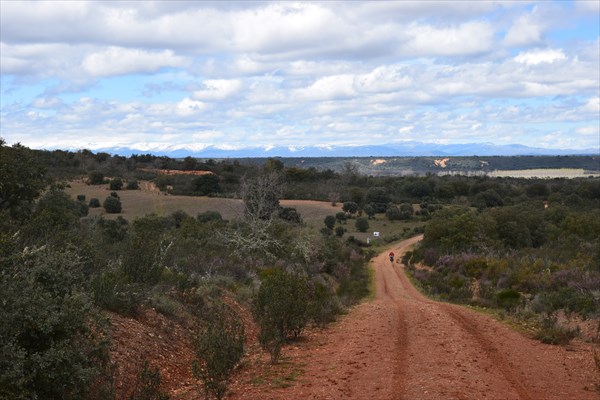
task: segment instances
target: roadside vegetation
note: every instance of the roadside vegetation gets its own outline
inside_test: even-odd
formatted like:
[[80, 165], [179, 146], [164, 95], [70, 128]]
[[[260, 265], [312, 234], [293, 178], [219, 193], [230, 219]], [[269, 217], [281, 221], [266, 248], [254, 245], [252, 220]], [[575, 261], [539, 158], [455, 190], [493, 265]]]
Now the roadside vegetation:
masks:
[[[309, 326], [324, 326], [369, 294], [369, 260], [380, 246], [424, 232], [423, 244], [403, 259], [426, 292], [440, 299], [502, 309], [507, 314], [538, 320], [540, 340], [559, 344], [576, 334], [561, 327], [557, 320], [559, 311], [597, 319], [600, 281], [600, 178], [541, 180], [448, 176], [377, 177], [361, 175], [353, 163], [345, 163], [339, 170], [289, 167], [276, 158], [261, 161], [174, 159], [149, 155], [114, 156], [104, 153], [31, 150], [18, 145], [9, 147], [0, 142], [0, 292], [3, 296], [0, 311], [0, 399], [59, 398], [64, 399], [167, 398], [161, 387], [160, 365], [145, 360], [127, 383], [114, 372], [120, 368], [111, 358], [111, 314], [140, 319], [149, 308], [188, 329], [195, 356], [188, 369], [202, 382], [197, 393], [218, 398], [225, 396], [230, 378], [243, 363], [247, 324], [232, 303], [251, 312], [259, 342], [274, 364], [279, 361], [287, 343], [301, 336]], [[137, 205], [127, 197], [149, 182], [160, 190], [152, 195], [159, 199], [176, 195], [207, 196], [217, 204], [235, 200], [240, 212], [225, 215], [215, 209], [192, 214], [181, 210], [159, 211], [129, 218], [128, 209]], [[315, 216], [302, 215], [295, 207], [282, 206], [282, 199], [321, 200], [331, 207]], [[102, 196], [64, 191], [77, 178], [91, 187], [104, 186]]]

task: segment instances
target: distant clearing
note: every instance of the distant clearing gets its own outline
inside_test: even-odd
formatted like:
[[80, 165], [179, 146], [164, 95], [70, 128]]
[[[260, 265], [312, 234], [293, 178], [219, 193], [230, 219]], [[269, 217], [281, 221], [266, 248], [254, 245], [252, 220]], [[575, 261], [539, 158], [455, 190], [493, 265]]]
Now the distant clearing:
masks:
[[[89, 216], [97, 216], [102, 215], [106, 218], [114, 219], [119, 215], [130, 220], [152, 213], [163, 216], [168, 215], [178, 210], [182, 210], [192, 216], [207, 211], [218, 211], [226, 220], [240, 217], [243, 212], [243, 205], [240, 199], [168, 195], [161, 192], [151, 183], [143, 181], [139, 183], [142, 190], [122, 190], [117, 192], [122, 202], [123, 210], [121, 214], [107, 214], [102, 207], [90, 209]], [[294, 207], [306, 221], [314, 221], [323, 219], [327, 215], [334, 214], [341, 211], [341, 204], [333, 206], [328, 202], [323, 202], [303, 200], [280, 200], [281, 207]], [[111, 194], [107, 184], [103, 185], [88, 185], [79, 181], [69, 182], [70, 186], [66, 191], [73, 197], [82, 194], [86, 196], [86, 204], [92, 198], [98, 198], [101, 203]]]

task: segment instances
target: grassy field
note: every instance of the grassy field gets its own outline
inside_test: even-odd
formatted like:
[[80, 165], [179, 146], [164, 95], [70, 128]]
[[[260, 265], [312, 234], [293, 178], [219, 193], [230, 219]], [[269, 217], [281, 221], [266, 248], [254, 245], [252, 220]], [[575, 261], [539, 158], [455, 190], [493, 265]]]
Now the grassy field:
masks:
[[[168, 215], [180, 209], [192, 216], [207, 211], [217, 211], [226, 219], [233, 219], [241, 217], [243, 212], [242, 200], [221, 198], [166, 195], [147, 182], [141, 182], [141, 190], [122, 190], [118, 192], [122, 203], [122, 212], [118, 214], [107, 214], [103, 208], [90, 208], [89, 217], [100, 216], [109, 219], [114, 219], [119, 216], [131, 220], [152, 213], [163, 216]], [[340, 202], [335, 207], [328, 202], [324, 202], [304, 200], [280, 200], [281, 207], [293, 207], [300, 213], [307, 227], [318, 231], [325, 226], [323, 220], [328, 215], [334, 215], [338, 212], [342, 211]], [[355, 219], [350, 219], [343, 225], [347, 231], [346, 235], [352, 235], [361, 240], [374, 239], [373, 232], [380, 232], [380, 237], [392, 235], [402, 232], [405, 228], [409, 228], [422, 223], [412, 222], [388, 221], [382, 213], [374, 219], [369, 221], [370, 227], [367, 233], [358, 232], [355, 227]], [[101, 203], [111, 194], [108, 185], [88, 185], [80, 181], [72, 181], [65, 191], [74, 198], [78, 195], [86, 195], [86, 203], [92, 198], [98, 198]]]

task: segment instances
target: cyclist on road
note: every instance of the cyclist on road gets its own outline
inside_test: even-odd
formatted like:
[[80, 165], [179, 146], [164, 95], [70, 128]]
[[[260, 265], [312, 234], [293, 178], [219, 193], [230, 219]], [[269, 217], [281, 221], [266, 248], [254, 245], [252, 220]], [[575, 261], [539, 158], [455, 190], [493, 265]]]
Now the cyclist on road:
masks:
[[392, 252], [389, 253], [390, 262], [393, 263], [394, 261], [394, 253]]

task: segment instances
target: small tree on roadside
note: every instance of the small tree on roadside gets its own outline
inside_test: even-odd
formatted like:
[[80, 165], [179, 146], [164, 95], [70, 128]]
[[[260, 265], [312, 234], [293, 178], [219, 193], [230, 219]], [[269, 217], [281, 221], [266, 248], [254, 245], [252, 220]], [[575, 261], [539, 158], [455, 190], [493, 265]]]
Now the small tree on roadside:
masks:
[[270, 353], [272, 363], [277, 363], [281, 352], [282, 345], [286, 338], [290, 336], [298, 337], [308, 321], [308, 308], [309, 304], [308, 285], [306, 278], [298, 274], [290, 273], [278, 268], [264, 271], [264, 276], [259, 289], [253, 300], [252, 306], [254, 318], [260, 328], [259, 341], [262, 347]]
[[218, 399], [222, 399], [226, 393], [230, 378], [235, 368], [243, 357], [245, 336], [244, 327], [238, 316], [227, 305], [219, 304], [211, 309], [201, 325], [197, 328], [193, 343], [196, 355], [192, 365], [194, 377], [202, 379], [206, 400], [211, 394]]

